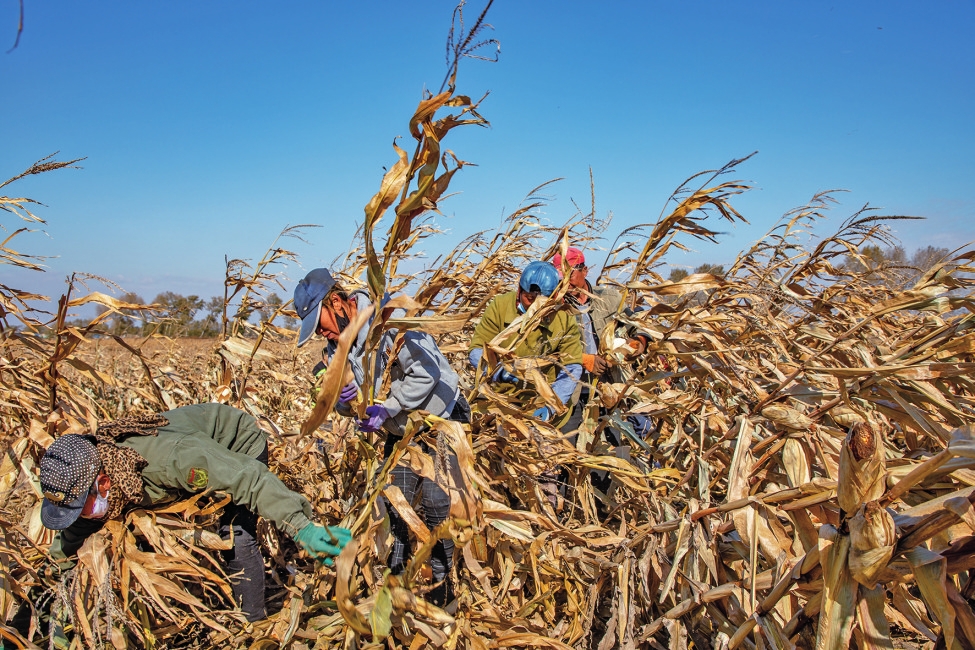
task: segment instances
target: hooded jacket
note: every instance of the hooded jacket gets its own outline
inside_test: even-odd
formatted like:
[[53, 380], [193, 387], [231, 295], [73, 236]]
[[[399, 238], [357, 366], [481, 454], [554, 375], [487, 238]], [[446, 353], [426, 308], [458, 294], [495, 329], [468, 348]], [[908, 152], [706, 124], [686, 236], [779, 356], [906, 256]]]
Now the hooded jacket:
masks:
[[[458, 397], [459, 377], [440, 350], [432, 336], [423, 332], [411, 330], [403, 334], [403, 343], [391, 364], [389, 358], [399, 332], [393, 328], [383, 333], [375, 360], [373, 392], [378, 395], [388, 368], [390, 377], [389, 394], [381, 403], [390, 416], [383, 424], [383, 429], [390, 435], [403, 436], [409, 413], [416, 410], [423, 410], [440, 417], [448, 418]], [[349, 361], [357, 385], [362, 391], [365, 380], [365, 345], [373, 316], [360, 330], [349, 351]], [[362, 290], [356, 290], [348, 298], [355, 301], [358, 310], [366, 309], [371, 303], [370, 295]], [[325, 345], [324, 356], [330, 361], [337, 348], [337, 342], [330, 341]], [[381, 302], [378, 312], [387, 304], [390, 298], [388, 293]], [[401, 315], [403, 310], [395, 310], [394, 315]]]

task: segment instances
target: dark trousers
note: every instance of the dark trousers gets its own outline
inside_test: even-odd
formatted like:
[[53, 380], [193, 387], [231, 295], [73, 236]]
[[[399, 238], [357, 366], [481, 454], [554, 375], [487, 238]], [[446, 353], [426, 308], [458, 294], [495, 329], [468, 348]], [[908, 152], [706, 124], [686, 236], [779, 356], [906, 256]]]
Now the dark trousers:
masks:
[[[231, 550], [221, 552], [230, 581], [235, 600], [249, 621], [264, 620], [267, 616], [265, 606], [265, 571], [263, 558], [257, 538], [257, 523], [258, 517], [247, 508], [231, 503], [224, 511], [221, 517], [219, 533], [223, 539], [228, 539], [232, 530], [235, 544]], [[257, 460], [268, 465], [268, 450], [266, 446]]]
[[[443, 522], [449, 514], [450, 498], [446, 491], [436, 483], [420, 476], [403, 463], [393, 468], [390, 474], [390, 484], [399, 488], [407, 502], [412, 503], [420, 491], [425, 523], [431, 529]], [[405, 566], [411, 555], [408, 525], [387, 500], [386, 503], [389, 514], [393, 543], [388, 561], [388, 565], [393, 574], [400, 574], [405, 570]], [[430, 562], [434, 582], [439, 582], [446, 578], [452, 564], [453, 542], [450, 538], [438, 540], [431, 553]], [[396, 437], [388, 437], [385, 446], [385, 454], [387, 458], [391, 455], [394, 446], [400, 439]], [[419, 447], [436, 461], [436, 452], [421, 443]]]
[[[435, 482], [424, 478], [401, 463], [390, 471], [390, 484], [399, 488], [407, 502], [412, 504], [420, 491], [425, 523], [431, 529], [443, 522], [449, 514], [450, 498], [446, 491]], [[405, 566], [411, 555], [408, 525], [386, 499], [387, 510], [389, 514], [393, 543], [387, 563], [393, 574], [400, 574], [405, 570]], [[440, 539], [433, 548], [430, 559], [433, 581], [440, 582], [446, 578], [451, 568], [454, 546], [453, 539]], [[466, 400], [461, 395], [451, 414], [450, 420], [469, 422], [470, 408]], [[393, 451], [393, 447], [402, 438], [394, 436], [388, 436], [385, 443], [384, 456], [388, 461]], [[432, 457], [436, 466], [436, 452], [420, 442], [417, 447]]]

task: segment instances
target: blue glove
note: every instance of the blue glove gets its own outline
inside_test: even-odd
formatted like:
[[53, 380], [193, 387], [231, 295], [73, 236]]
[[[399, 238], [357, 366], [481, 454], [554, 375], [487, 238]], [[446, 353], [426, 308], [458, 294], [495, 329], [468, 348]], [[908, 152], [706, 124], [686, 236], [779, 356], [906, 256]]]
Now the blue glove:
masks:
[[342, 549], [351, 539], [351, 533], [348, 529], [336, 526], [330, 527], [323, 526], [310, 522], [295, 535], [294, 539], [308, 554], [316, 559], [322, 559], [326, 565], [331, 566], [333, 562], [332, 557], [339, 555]]
[[632, 414], [627, 416], [626, 415], [626, 420], [633, 428], [637, 436], [645, 440], [654, 430], [654, 426], [653, 422], [648, 416], [641, 414]]
[[552, 412], [550, 408], [546, 406], [542, 406], [533, 413], [533, 417], [541, 420], [547, 422], [551, 418]]
[[510, 383], [516, 383], [521, 380], [517, 376], [507, 371], [502, 367], [495, 372], [493, 377], [493, 381], [503, 382]]
[[353, 381], [341, 388], [339, 396], [339, 402], [346, 404], [353, 400], [358, 394], [358, 388], [355, 382]]
[[366, 418], [358, 421], [359, 429], [364, 432], [374, 432], [379, 430], [382, 426], [385, 420], [389, 418], [389, 414], [385, 407], [380, 404], [375, 404], [366, 408]]

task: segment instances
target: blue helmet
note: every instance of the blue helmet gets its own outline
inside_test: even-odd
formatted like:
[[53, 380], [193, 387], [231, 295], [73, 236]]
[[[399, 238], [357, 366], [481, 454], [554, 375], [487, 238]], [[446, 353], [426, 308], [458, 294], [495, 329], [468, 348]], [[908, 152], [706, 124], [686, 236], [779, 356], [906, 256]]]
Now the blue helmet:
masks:
[[522, 290], [526, 292], [537, 290], [546, 296], [551, 296], [558, 285], [560, 280], [559, 274], [556, 268], [550, 262], [534, 261], [527, 265], [523, 271], [519, 281], [519, 285]]

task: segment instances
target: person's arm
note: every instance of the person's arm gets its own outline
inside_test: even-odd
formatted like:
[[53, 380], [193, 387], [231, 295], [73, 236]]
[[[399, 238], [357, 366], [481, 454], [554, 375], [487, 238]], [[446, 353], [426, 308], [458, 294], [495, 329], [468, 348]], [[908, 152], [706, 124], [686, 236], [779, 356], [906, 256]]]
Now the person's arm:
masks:
[[[490, 301], [475, 329], [470, 345], [470, 360], [475, 367], [481, 359], [484, 346], [502, 331], [505, 326], [501, 317], [501, 311], [499, 307], [500, 296]], [[480, 351], [475, 359], [475, 351]]]
[[563, 404], [568, 404], [575, 390], [575, 386], [581, 377], [582, 371], [582, 364], [568, 364], [561, 369], [551, 387]]
[[303, 496], [290, 490], [261, 462], [244, 454], [232, 452], [209, 438], [193, 435], [184, 435], [174, 439], [169, 456], [164, 464], [164, 472], [155, 478], [169, 484], [164, 487], [196, 492], [207, 490], [219, 490], [230, 495], [234, 503], [245, 507], [276, 524], [281, 530], [292, 536], [310, 523], [312, 513], [310, 505]]
[[[645, 352], [651, 338], [652, 338], [646, 328], [640, 327], [632, 322], [627, 323], [623, 323], [628, 346], [634, 351], [627, 355], [633, 357], [641, 355]], [[623, 310], [623, 316], [635, 320], [635, 315], [646, 309], [642, 308], [634, 310], [627, 308]]]
[[[483, 358], [484, 346], [508, 326], [502, 315], [503, 310], [501, 303], [503, 296], [499, 296], [489, 302], [481, 319], [476, 327], [470, 344], [469, 361], [476, 370]], [[498, 366], [492, 376], [492, 381], [515, 382], [518, 378], [505, 370], [502, 366]], [[490, 370], [486, 366], [482, 369], [482, 373], [486, 373]]]
[[484, 350], [483, 347], [478, 347], [470, 350], [468, 358], [470, 365], [476, 370], [483, 355]]
[[576, 319], [563, 311], [560, 315], [562, 319], [561, 328], [561, 334], [556, 352], [562, 365], [552, 385], [552, 389], [564, 404], [568, 404], [575, 390], [576, 385], [582, 374], [583, 349], [580, 330]]

